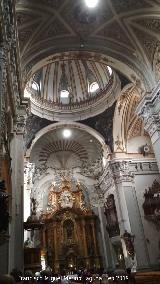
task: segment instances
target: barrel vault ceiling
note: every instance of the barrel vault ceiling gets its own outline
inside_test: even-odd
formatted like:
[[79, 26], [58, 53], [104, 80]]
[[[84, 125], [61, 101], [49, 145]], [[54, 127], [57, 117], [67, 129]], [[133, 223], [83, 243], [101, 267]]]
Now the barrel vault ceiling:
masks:
[[100, 0], [100, 3], [95, 12], [87, 10], [84, 5], [84, 0], [16, 0], [16, 11], [22, 70], [26, 72], [35, 64], [42, 59], [56, 52], [72, 50], [87, 50], [100, 52], [124, 62], [133, 69], [142, 67], [142, 69], [146, 71], [152, 67], [154, 54], [160, 39], [160, 0]]

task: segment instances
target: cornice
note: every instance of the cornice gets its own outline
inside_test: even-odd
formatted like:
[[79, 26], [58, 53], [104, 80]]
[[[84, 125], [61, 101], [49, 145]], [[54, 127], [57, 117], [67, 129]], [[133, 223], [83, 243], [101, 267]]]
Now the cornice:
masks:
[[121, 159], [116, 159], [109, 161], [103, 173], [99, 179], [97, 185], [98, 188], [98, 185], [103, 193], [107, 192], [110, 188], [114, 188], [116, 183], [117, 184], [125, 182], [129, 182], [133, 183], [136, 175], [158, 174], [159, 172], [156, 160], [155, 158], [151, 158], [145, 159], [135, 159], [134, 160], [130, 159], [123, 160]]
[[[136, 110], [137, 115], [141, 116], [144, 120], [147, 116], [147, 115], [152, 113], [151, 109], [155, 107], [158, 101], [159, 103], [160, 101], [160, 82], [159, 82], [156, 87], [151, 91], [153, 92], [146, 93], [146, 94], [140, 102]], [[147, 111], [149, 112], [146, 112]]]
[[145, 129], [149, 134], [152, 140], [153, 145], [160, 137], [160, 81], [151, 93], [147, 93], [145, 97], [142, 99], [137, 108], [136, 113], [143, 119], [144, 123], [144, 127]]

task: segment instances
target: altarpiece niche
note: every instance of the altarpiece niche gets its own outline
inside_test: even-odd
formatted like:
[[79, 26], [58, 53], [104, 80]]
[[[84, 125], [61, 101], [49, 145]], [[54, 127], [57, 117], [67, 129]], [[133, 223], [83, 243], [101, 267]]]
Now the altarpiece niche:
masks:
[[84, 198], [83, 191], [79, 183], [76, 184], [76, 189], [73, 190], [71, 180], [64, 178], [58, 191], [53, 185], [52, 185], [49, 191], [48, 198], [48, 204], [47, 211], [41, 215], [41, 219], [44, 223], [42, 235], [42, 243], [43, 251], [47, 251], [45, 256], [47, 265], [51, 267], [56, 272], [66, 270], [64, 269], [71, 270], [88, 267], [89, 268], [101, 268], [101, 259], [98, 246], [96, 230], [97, 226], [97, 216], [93, 212], [89, 206], [84, 203]]

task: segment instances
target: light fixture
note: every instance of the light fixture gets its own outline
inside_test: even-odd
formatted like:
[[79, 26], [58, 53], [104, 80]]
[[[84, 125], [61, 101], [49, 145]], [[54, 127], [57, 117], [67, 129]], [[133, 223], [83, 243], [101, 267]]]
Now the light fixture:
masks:
[[110, 66], [107, 66], [108, 71], [110, 76], [112, 75], [112, 70]]
[[69, 96], [69, 91], [67, 90], [61, 90], [60, 93], [61, 98], [68, 98]]
[[31, 96], [30, 92], [26, 89], [28, 88], [25, 88], [24, 91], [24, 98], [30, 98]]
[[94, 83], [91, 83], [89, 87], [89, 91], [92, 93], [97, 91], [99, 88], [99, 86], [97, 82], [92, 82]]
[[85, 0], [85, 4], [86, 4], [88, 8], [95, 8], [97, 5], [99, 1], [100, 0]]
[[63, 134], [63, 135], [65, 138], [69, 138], [71, 135], [71, 131], [68, 129], [64, 129]]
[[33, 82], [32, 85], [32, 90], [33, 88], [36, 92], [38, 89], [38, 87], [36, 82]]

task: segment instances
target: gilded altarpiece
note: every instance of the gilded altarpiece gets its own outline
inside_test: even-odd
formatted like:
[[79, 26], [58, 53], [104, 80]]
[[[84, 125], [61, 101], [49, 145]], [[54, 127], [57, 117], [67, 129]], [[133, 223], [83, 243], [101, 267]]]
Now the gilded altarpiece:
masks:
[[80, 184], [77, 183], [76, 190], [72, 190], [71, 182], [64, 178], [59, 192], [55, 190], [54, 186], [51, 187], [48, 197], [48, 203], [47, 212], [41, 216], [41, 218], [45, 224], [43, 229], [42, 244], [44, 250], [46, 254], [46, 263], [56, 272], [61, 271], [65, 269], [70, 270], [87, 267], [90, 268], [100, 268], [101, 264], [101, 259], [98, 248], [96, 231], [97, 223], [97, 218], [91, 209], [86, 207], [82, 190]]

